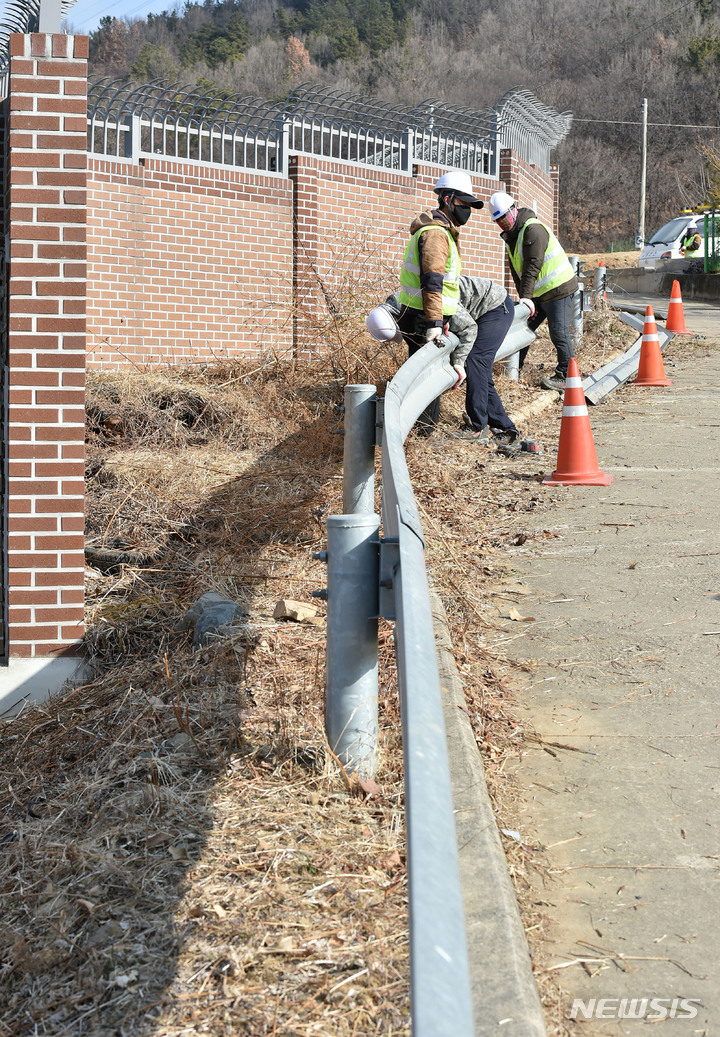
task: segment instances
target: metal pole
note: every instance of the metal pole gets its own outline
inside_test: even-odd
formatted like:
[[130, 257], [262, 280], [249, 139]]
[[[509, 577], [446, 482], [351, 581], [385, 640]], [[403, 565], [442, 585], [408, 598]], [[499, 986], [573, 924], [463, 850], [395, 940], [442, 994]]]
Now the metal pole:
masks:
[[571, 321], [571, 335], [574, 349], [577, 350], [581, 344], [584, 332], [583, 319], [583, 302], [584, 284], [580, 280], [580, 275], [581, 265], [579, 256], [575, 255], [568, 256], [571, 265], [578, 279], [578, 288], [573, 298], [573, 311]]
[[345, 514], [372, 514], [374, 510], [375, 435], [377, 388], [370, 384], [354, 385], [346, 385], [344, 390], [345, 422], [343, 486], [343, 510]]
[[504, 361], [502, 366], [506, 374], [511, 380], [518, 381], [519, 379], [519, 352], [515, 352]]
[[595, 272], [594, 279], [593, 292], [594, 302], [597, 303], [600, 299], [605, 298], [606, 290], [606, 269], [604, 261], [600, 260], [599, 264]]
[[373, 777], [377, 764], [378, 742], [378, 628], [379, 516], [372, 514], [327, 516], [328, 565], [327, 616], [326, 730], [329, 747], [349, 773], [357, 772], [366, 777]]
[[61, 24], [63, 15], [62, 10], [61, 0], [40, 0], [39, 13], [38, 32], [45, 34], [59, 34], [61, 31]]
[[636, 242], [637, 247], [642, 248], [645, 243], [645, 223], [646, 189], [647, 149], [647, 126], [648, 104], [647, 98], [644, 97], [642, 111], [642, 145], [641, 168], [641, 178], [640, 201], [638, 234]]

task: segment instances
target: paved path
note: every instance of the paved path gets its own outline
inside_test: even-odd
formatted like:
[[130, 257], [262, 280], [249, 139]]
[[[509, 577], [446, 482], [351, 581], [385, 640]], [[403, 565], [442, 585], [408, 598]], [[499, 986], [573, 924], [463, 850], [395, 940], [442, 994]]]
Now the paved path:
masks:
[[[599, 1007], [604, 1017], [573, 1024], [579, 1034], [648, 1034], [648, 1022], [667, 1014], [661, 1033], [692, 1036], [720, 1031], [720, 566], [720, 308], [686, 303], [685, 322], [708, 340], [676, 338], [666, 350], [666, 374], [674, 380], [670, 389], [625, 387], [590, 413], [600, 467], [615, 476], [610, 487], [547, 488], [560, 502], [557, 511], [537, 517], [532, 533], [516, 560], [512, 576], [530, 593], [518, 596], [518, 608], [528, 617], [527, 634], [508, 642], [511, 655], [532, 665], [525, 687], [518, 690], [528, 720], [545, 744], [524, 755], [516, 770], [524, 789], [522, 833], [539, 865], [533, 881], [549, 917], [548, 965], [557, 973], [568, 1017], [574, 999], [612, 999]], [[617, 1016], [629, 1010], [646, 1016], [648, 1021]]]

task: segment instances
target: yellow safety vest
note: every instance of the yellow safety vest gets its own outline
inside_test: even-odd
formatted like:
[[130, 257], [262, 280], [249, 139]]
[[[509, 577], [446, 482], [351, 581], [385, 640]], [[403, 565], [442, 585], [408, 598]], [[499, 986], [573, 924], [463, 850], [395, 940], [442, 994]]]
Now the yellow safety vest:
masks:
[[[421, 310], [423, 309], [422, 293], [420, 282], [420, 265], [419, 250], [420, 234], [432, 229], [446, 230], [436, 224], [428, 224], [414, 233], [406, 248], [400, 275], [400, 285], [399, 302], [401, 306]], [[459, 300], [459, 280], [461, 269], [460, 254], [453, 236], [448, 229], [449, 254], [443, 278], [442, 299], [442, 310], [444, 316], [456, 313]]]
[[552, 231], [536, 218], [530, 218], [521, 228], [514, 250], [508, 249], [510, 261], [517, 275], [521, 278], [523, 265], [522, 252], [522, 244], [525, 231], [531, 224], [538, 224], [544, 227], [550, 237], [544, 259], [533, 292], [533, 297], [539, 297], [569, 281], [575, 277], [575, 273], [562, 247]]
[[683, 247], [685, 250], [686, 254], [692, 254], [700, 251], [701, 244], [693, 245], [694, 240], [698, 232], [694, 231], [692, 234], [688, 233], [683, 242]]

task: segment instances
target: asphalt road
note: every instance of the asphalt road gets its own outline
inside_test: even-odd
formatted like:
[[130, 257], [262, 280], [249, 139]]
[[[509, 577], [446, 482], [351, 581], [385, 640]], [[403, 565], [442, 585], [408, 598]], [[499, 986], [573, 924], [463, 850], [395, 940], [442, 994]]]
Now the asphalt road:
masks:
[[[720, 545], [720, 307], [691, 302], [684, 307], [687, 326], [704, 338], [675, 337], [663, 355], [670, 388], [623, 387], [589, 413], [600, 467], [614, 476], [611, 486], [548, 488], [561, 505], [554, 513], [535, 517], [508, 573], [525, 590], [516, 597], [525, 633], [507, 644], [511, 656], [531, 665], [525, 686], [518, 689], [526, 724], [543, 740], [523, 756], [515, 769], [523, 790], [521, 835], [529, 850], [534, 886], [548, 916], [548, 935], [542, 966], [557, 976], [565, 1018], [576, 1017], [571, 1033], [647, 1035], [649, 1023], [662, 1022], [662, 1033], [688, 1037], [720, 1030]], [[647, 300], [661, 310], [668, 300]], [[557, 536], [533, 536], [550, 528]]]

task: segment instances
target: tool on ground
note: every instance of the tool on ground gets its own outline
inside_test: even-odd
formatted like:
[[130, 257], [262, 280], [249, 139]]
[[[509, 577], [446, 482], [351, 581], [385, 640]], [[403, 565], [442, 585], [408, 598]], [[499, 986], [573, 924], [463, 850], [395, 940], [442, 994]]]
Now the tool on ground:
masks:
[[542, 454], [543, 452], [539, 444], [535, 441], [526, 439], [513, 444], [501, 444], [496, 447], [496, 451], [506, 456], [516, 457], [524, 452], [532, 453], [538, 455]]

